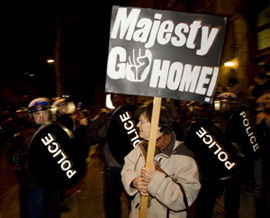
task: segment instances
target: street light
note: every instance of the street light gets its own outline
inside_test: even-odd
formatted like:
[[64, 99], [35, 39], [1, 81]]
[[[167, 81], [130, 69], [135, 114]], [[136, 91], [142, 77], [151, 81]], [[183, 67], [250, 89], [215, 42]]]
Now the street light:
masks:
[[226, 62], [225, 61], [224, 66], [228, 67], [232, 67], [236, 65], [235, 64], [234, 62]]
[[54, 72], [55, 80], [56, 90], [55, 92], [56, 96], [61, 96], [62, 90], [61, 80], [59, 68], [58, 64], [56, 63], [59, 63], [54, 61], [56, 60], [49, 58], [51, 59], [48, 59], [46, 60], [48, 64], [54, 64]]
[[237, 58], [230, 60], [224, 63], [224, 66], [230, 68], [235, 68], [235, 70], [238, 66], [239, 62]]
[[55, 62], [54, 59], [47, 59], [47, 63], [54, 63]]

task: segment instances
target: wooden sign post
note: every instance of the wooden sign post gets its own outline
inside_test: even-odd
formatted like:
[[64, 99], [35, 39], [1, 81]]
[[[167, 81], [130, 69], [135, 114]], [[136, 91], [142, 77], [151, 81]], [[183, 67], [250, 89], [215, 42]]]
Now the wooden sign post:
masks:
[[[154, 164], [154, 156], [156, 144], [157, 135], [159, 119], [160, 115], [161, 100], [163, 100], [159, 97], [154, 97], [152, 114], [151, 121], [150, 134], [148, 147], [147, 152], [146, 163], [145, 167], [151, 170]], [[139, 218], [144, 218], [146, 215], [146, 211], [148, 204], [148, 198], [150, 197], [142, 196], [141, 197], [141, 201], [140, 214]]]

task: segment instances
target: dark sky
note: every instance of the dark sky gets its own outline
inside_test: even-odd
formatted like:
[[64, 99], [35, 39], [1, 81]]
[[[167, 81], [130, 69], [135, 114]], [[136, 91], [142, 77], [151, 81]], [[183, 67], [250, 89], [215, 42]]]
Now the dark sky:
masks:
[[30, 95], [38, 92], [37, 91], [36, 87], [39, 86], [35, 79], [31, 78], [25, 74], [27, 72], [39, 75], [45, 72], [46, 62], [46, 58], [52, 56], [54, 52], [55, 22], [54, 7], [54, 0], [41, 0], [37, 1], [33, 0], [28, 0], [22, 1], [16, 0], [14, 1], [7, 1], [1, 4], [2, 13], [1, 28], [1, 65], [0, 92], [1, 108], [5, 106], [5, 104], [17, 104], [24, 100], [24, 95]]
[[[46, 63], [46, 58], [54, 58], [55, 48], [56, 17], [55, 0], [15, 0], [2, 3], [1, 7], [4, 12], [4, 18], [1, 23], [2, 33], [4, 37], [1, 48], [2, 56], [4, 56], [2, 63], [0, 85], [0, 100], [8, 98], [8, 102], [16, 102], [21, 99], [21, 95], [37, 93], [36, 87], [41, 87], [41, 94], [47, 95], [46, 89], [51, 91], [48, 95], [53, 95], [54, 85], [53, 81], [54, 77], [53, 73], [54, 69]], [[89, 77], [100, 78], [101, 74], [105, 74], [104, 70], [106, 66], [106, 54], [108, 47], [110, 14], [112, 5], [125, 5], [129, 0], [106, 0], [93, 2], [88, 0], [56, 0], [56, 2], [61, 4], [62, 8], [61, 16], [65, 21], [63, 33], [64, 43], [64, 57], [68, 62], [74, 61], [71, 65], [76, 73], [77, 68], [81, 68], [85, 67], [85, 70], [79, 69], [83, 79], [77, 77], [75, 83], [73, 78], [69, 78], [72, 83], [67, 85], [72, 86], [76, 87], [78, 81], [78, 90], [84, 92], [80, 83], [83, 82], [89, 87], [88, 82], [94, 81]], [[28, 76], [35, 73], [35, 77]], [[102, 71], [98, 72], [102, 67]], [[94, 75], [97, 73], [98, 77]]]
[[4, 44], [6, 48], [5, 56], [8, 60], [4, 64], [10, 73], [21, 71], [21, 72], [28, 71], [36, 71], [46, 58], [53, 55], [54, 51], [55, 24], [54, 7], [54, 0], [37, 0], [39, 1], [31, 0], [27, 0], [25, 1], [8, 1], [7, 6], [3, 9], [6, 13], [5, 21], [4, 23], [6, 40]]
[[[5, 13], [4, 26], [3, 26], [5, 38], [4, 45], [6, 47], [5, 51], [5, 55], [7, 59], [4, 64], [11, 71], [15, 71], [19, 70], [25, 71], [34, 70], [48, 58], [53, 57], [54, 53], [55, 28], [55, 0], [14, 0], [16, 1], [7, 1], [2, 8]], [[113, 4], [118, 5], [125, 4], [128, 0], [111, 0], [95, 1], [97, 2], [86, 0], [56, 0], [56, 1], [62, 5], [63, 10], [62, 15], [69, 19], [70, 16], [79, 17], [82, 19], [86, 19], [86, 23], [91, 21], [95, 25], [97, 25], [93, 28], [99, 31], [104, 27], [104, 19], [110, 20], [110, 9]], [[95, 44], [102, 43], [102, 42], [95, 42]], [[83, 34], [79, 37], [83, 38]]]

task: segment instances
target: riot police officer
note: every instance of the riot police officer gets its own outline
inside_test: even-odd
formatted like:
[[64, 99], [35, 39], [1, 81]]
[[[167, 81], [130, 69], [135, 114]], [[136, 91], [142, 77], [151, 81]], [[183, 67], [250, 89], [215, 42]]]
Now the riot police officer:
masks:
[[51, 114], [50, 110], [51, 106], [51, 101], [47, 98], [43, 97], [39, 97], [31, 101], [28, 106], [28, 112], [30, 117], [32, 121], [31, 125], [24, 128], [18, 133], [15, 134], [10, 151], [12, 164], [16, 166], [16, 175], [20, 183], [21, 214], [23, 218], [31, 218], [48, 217], [53, 215], [53, 217], [60, 217], [60, 198], [59, 192], [54, 190], [50, 190], [40, 184], [34, 176], [29, 168], [29, 149], [31, 141], [34, 135], [42, 125], [50, 122], [51, 118]]
[[[238, 212], [240, 201], [240, 193], [243, 182], [244, 183], [251, 177], [242, 169], [248, 169], [251, 162], [246, 160], [249, 158], [248, 153], [250, 148], [247, 142], [248, 138], [243, 134], [247, 135], [245, 127], [239, 124], [243, 124], [240, 118], [244, 118], [247, 119], [246, 111], [242, 109], [242, 104], [234, 93], [226, 92], [218, 95], [213, 103], [214, 109], [207, 117], [199, 119], [195, 119], [189, 128], [187, 135], [188, 135], [187, 143], [192, 149], [198, 162], [202, 179], [202, 188], [198, 196], [195, 207], [194, 218], [203, 217], [211, 217], [216, 199], [219, 196], [224, 196], [225, 213], [225, 217], [232, 218], [238, 216]], [[205, 138], [199, 133], [203, 133], [205, 131]], [[246, 114], [240, 117], [239, 114]], [[198, 134], [203, 137], [198, 137]], [[245, 124], [249, 122], [248, 120]]]
[[53, 106], [57, 107], [56, 108], [56, 121], [67, 127], [70, 131], [74, 131], [75, 129], [75, 122], [71, 115], [73, 114], [75, 110], [75, 106], [73, 102], [68, 100], [67, 98], [59, 98], [53, 102]]

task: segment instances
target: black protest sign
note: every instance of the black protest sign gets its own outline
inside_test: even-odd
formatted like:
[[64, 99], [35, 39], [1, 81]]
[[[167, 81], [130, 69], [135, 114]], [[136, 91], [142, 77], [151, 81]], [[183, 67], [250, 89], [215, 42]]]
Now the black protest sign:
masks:
[[226, 18], [210, 15], [182, 13], [178, 12], [114, 6], [112, 12], [110, 34], [110, 41], [107, 68], [106, 83], [106, 91], [117, 93], [158, 97], [170, 98], [178, 100], [191, 100], [208, 103], [212, 101], [218, 75], [220, 59], [225, 35]]
[[29, 167], [32, 173], [39, 183], [52, 188], [63, 189], [67, 189], [71, 188], [79, 183], [85, 175], [86, 171], [86, 167], [85, 160], [81, 159], [80, 150], [74, 143], [73, 135], [68, 129], [63, 126], [59, 124], [50, 124], [41, 127], [33, 137], [30, 143], [29, 150]]

